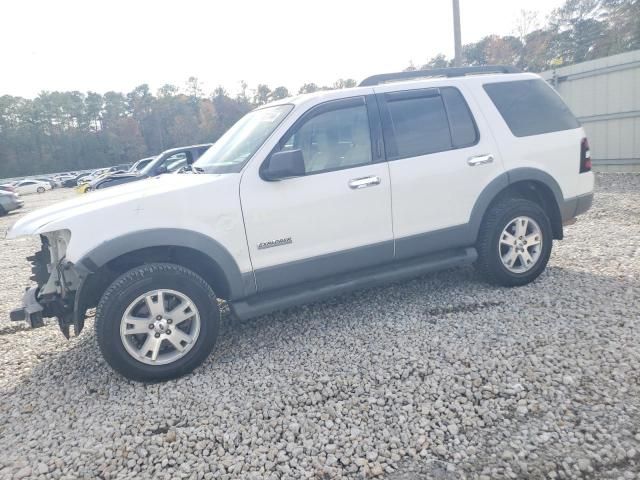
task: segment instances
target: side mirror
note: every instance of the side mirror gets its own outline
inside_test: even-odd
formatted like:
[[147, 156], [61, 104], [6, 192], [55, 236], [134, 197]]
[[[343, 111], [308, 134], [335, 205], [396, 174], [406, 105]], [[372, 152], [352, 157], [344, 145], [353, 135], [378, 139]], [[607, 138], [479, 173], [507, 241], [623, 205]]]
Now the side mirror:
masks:
[[303, 154], [301, 150], [297, 149], [273, 153], [262, 170], [262, 178], [268, 181], [275, 181], [287, 178], [302, 176], [305, 174], [305, 167]]
[[164, 174], [168, 173], [168, 171], [167, 167], [163, 165], [163, 166], [158, 167], [155, 172], [155, 176]]

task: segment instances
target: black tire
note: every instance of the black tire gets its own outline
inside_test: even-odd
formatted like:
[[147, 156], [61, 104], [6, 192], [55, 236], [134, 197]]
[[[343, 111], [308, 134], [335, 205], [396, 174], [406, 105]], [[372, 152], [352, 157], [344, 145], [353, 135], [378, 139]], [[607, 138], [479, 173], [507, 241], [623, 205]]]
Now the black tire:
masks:
[[[106, 290], [97, 307], [95, 324], [98, 343], [103, 356], [110, 366], [124, 376], [135, 381], [148, 382], [164, 381], [182, 376], [189, 373], [204, 362], [213, 349], [217, 338], [220, 320], [220, 313], [216, 296], [210, 286], [199, 276], [190, 270], [178, 265], [166, 263], [155, 263], [141, 266], [128, 271], [115, 280]], [[124, 346], [120, 334], [120, 323], [127, 308], [137, 297], [156, 289], [172, 289], [190, 298], [200, 312], [200, 332], [193, 346], [184, 356], [171, 363], [160, 365], [149, 365], [138, 360], [128, 353]]]
[[5, 209], [4, 209], [2, 205], [0, 205], [0, 217], [6, 215], [7, 213]]
[[[492, 284], [511, 287], [525, 285], [535, 280], [545, 269], [551, 253], [553, 237], [550, 220], [542, 208], [537, 204], [529, 200], [516, 198], [508, 198], [500, 201], [491, 207], [486, 215], [480, 230], [477, 245], [478, 258], [475, 264], [476, 268], [482, 277]], [[542, 233], [542, 241], [540, 254], [533, 267], [522, 273], [515, 273], [505, 267], [499, 253], [499, 248], [501, 235], [508, 223], [519, 216], [528, 216], [538, 224]]]
[[37, 189], [37, 193], [41, 194], [45, 192], [45, 188], [43, 187], [38, 187]]

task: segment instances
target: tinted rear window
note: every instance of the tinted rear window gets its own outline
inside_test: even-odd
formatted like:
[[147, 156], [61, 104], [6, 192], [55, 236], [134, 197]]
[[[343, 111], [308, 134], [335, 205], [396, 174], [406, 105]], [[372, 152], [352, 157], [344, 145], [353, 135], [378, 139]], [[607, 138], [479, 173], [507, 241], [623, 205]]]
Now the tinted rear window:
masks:
[[388, 102], [388, 106], [396, 141], [399, 158], [418, 156], [451, 149], [452, 145], [447, 117], [443, 102], [440, 96], [403, 99]]
[[440, 89], [446, 108], [448, 114], [452, 140], [453, 144], [453, 148], [461, 148], [475, 144], [478, 140], [478, 133], [471, 113], [461, 93], [456, 88], [446, 87]]
[[483, 87], [497, 108], [513, 134], [518, 137], [522, 137], [578, 128], [579, 124], [575, 117], [561, 99], [549, 85], [541, 79], [524, 80], [485, 84]]

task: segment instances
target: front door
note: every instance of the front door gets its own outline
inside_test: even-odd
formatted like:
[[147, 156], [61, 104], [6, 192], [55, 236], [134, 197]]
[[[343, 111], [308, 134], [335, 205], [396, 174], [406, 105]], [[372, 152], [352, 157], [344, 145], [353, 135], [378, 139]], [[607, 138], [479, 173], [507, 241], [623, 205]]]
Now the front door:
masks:
[[393, 259], [393, 242], [389, 170], [379, 146], [379, 123], [375, 98], [371, 96], [337, 100], [318, 105], [303, 115], [280, 140], [275, 150], [300, 149], [304, 158], [305, 172], [303, 176], [276, 181], [266, 181], [259, 176], [257, 169], [251, 169], [243, 174], [240, 193], [251, 259], [259, 292], [293, 285], [389, 261]]
[[37, 185], [35, 182], [31, 181], [24, 181], [17, 186], [16, 190], [21, 194], [23, 194], [36, 193], [37, 189]]

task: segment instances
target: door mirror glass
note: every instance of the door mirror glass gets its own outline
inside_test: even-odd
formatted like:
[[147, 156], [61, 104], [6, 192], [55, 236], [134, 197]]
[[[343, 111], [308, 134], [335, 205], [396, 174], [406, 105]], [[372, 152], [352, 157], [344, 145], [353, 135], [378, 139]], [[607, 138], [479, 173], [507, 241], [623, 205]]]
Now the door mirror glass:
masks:
[[301, 176], [305, 175], [305, 166], [304, 159], [301, 149], [277, 152], [272, 155], [262, 172], [262, 176], [265, 180], [272, 181], [293, 177]]

